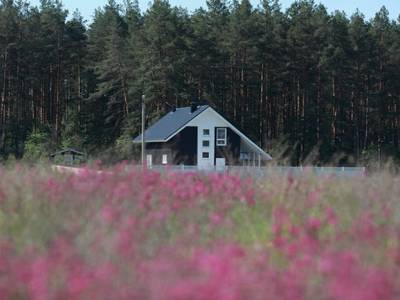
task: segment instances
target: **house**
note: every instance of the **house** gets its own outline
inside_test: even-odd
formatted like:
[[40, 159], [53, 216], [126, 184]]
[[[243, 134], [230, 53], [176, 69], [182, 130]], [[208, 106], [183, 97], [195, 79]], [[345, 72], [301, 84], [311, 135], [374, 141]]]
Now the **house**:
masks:
[[[271, 156], [264, 151], [222, 116], [211, 107], [207, 105], [201, 106], [193, 105], [189, 107], [178, 108], [168, 113], [162, 118], [145, 131], [145, 136], [147, 160], [147, 165], [180, 165], [197, 166], [202, 169], [239, 165], [258, 165], [272, 159]], [[141, 134], [134, 139], [134, 143], [140, 144], [142, 139]]]

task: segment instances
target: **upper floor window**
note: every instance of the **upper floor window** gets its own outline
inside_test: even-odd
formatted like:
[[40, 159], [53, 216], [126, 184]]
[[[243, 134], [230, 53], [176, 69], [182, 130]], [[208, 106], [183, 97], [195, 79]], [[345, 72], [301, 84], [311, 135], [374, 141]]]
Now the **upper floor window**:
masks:
[[217, 146], [226, 146], [227, 144], [227, 128], [217, 128], [216, 137]]
[[210, 134], [210, 130], [208, 129], [203, 129], [203, 135], [205, 136], [209, 136]]
[[203, 140], [202, 144], [204, 148], [205, 147], [210, 147], [210, 141], [208, 140]]

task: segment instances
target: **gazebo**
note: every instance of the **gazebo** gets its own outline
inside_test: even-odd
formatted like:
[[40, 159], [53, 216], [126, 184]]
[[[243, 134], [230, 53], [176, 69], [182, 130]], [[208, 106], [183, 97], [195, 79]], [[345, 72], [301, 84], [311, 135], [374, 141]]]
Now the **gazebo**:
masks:
[[72, 166], [80, 163], [85, 159], [86, 155], [86, 154], [82, 152], [72, 148], [68, 148], [51, 154], [51, 159], [54, 161], [61, 161], [64, 163], [63, 164]]

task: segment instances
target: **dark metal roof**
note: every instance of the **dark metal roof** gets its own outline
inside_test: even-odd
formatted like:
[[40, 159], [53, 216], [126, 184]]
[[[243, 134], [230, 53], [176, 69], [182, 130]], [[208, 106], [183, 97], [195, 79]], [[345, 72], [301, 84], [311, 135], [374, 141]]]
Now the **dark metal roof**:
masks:
[[[171, 111], [145, 131], [145, 136], [146, 142], [165, 142], [176, 133], [192, 120], [206, 110], [210, 106], [206, 105], [204, 106], [199, 106], [195, 112], [191, 113], [191, 107], [178, 108], [175, 112]], [[142, 135], [140, 135], [134, 139], [134, 143], [138, 143], [141, 142]]]
[[85, 156], [86, 154], [77, 150], [76, 150], [72, 148], [69, 148], [62, 150], [55, 153], [51, 154], [51, 157], [58, 156], [56, 155], [72, 154], [80, 156]]

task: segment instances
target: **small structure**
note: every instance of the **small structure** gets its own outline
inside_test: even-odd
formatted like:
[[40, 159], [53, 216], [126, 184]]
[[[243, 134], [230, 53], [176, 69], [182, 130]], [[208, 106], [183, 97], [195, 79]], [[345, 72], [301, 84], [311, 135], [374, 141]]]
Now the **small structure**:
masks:
[[55, 153], [51, 154], [51, 159], [56, 163], [61, 163], [68, 166], [78, 165], [84, 161], [86, 157], [86, 154], [77, 150], [71, 148], [67, 148], [67, 149], [62, 150]]
[[[146, 149], [146, 160], [148, 166], [157, 165], [177, 165], [196, 166], [200, 169], [208, 169], [212, 168], [223, 169], [227, 166], [255, 165], [259, 166], [273, 158], [252, 141], [226, 119], [208, 105], [202, 106], [193, 105], [189, 107], [177, 108], [170, 112], [145, 131]], [[132, 141], [140, 145], [141, 142], [141, 134]]]

